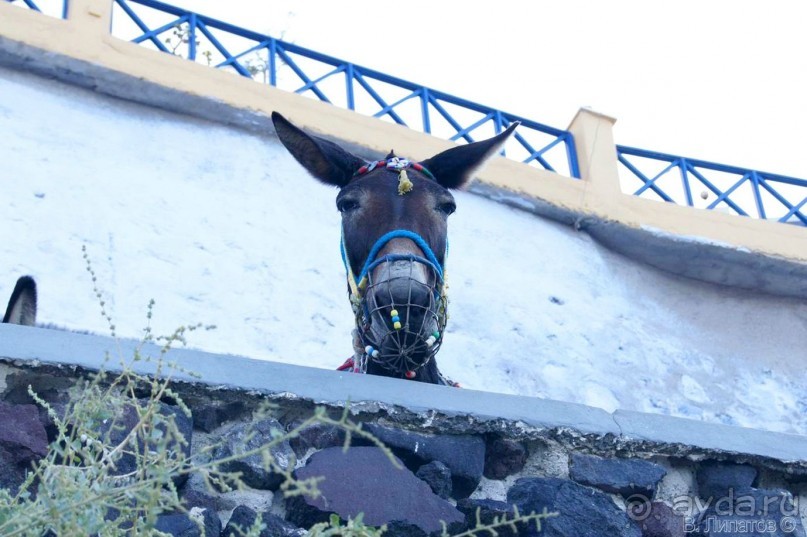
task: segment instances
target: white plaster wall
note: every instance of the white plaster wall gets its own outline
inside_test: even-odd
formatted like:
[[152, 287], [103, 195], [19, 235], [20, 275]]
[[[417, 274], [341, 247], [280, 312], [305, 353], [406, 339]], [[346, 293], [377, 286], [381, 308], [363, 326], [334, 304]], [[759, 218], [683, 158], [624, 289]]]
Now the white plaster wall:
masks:
[[[109, 310], [121, 335], [139, 337], [150, 298], [157, 300], [153, 325], [159, 334], [196, 321], [217, 324], [216, 331], [190, 336], [191, 347], [323, 368], [336, 368], [350, 353], [351, 316], [338, 249], [339, 233], [334, 191], [311, 180], [275, 139], [112, 99], [19, 72], [0, 70], [0, 207], [4, 216], [0, 236], [0, 301], [6, 299], [17, 276], [30, 272], [40, 283], [40, 320], [72, 328], [106, 332], [80, 250], [86, 244]], [[473, 195], [458, 193], [458, 211], [450, 223], [451, 320], [439, 361], [445, 373], [469, 388], [552, 398], [603, 407], [664, 413], [787, 432], [807, 432], [807, 306], [801, 302], [691, 281], [639, 265], [596, 245], [587, 235]]]

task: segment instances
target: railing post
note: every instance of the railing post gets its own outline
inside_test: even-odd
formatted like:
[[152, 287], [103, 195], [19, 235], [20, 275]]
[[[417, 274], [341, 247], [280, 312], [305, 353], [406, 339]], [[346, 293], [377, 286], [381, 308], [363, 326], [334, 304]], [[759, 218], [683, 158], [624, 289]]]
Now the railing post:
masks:
[[269, 79], [269, 84], [274, 87], [278, 86], [277, 85], [277, 43], [274, 38], [270, 38], [270, 43], [268, 49], [268, 57]]
[[423, 130], [426, 134], [431, 134], [431, 128], [429, 111], [430, 97], [428, 88], [422, 86], [421, 91], [421, 107]]
[[346, 98], [347, 108], [350, 110], [355, 110], [354, 80], [355, 76], [353, 63], [347, 63], [345, 71], [346, 91]]
[[112, 17], [112, 0], [69, 0], [66, 18], [71, 22], [80, 26], [77, 33], [85, 32], [106, 35], [110, 33]]
[[197, 26], [197, 16], [195, 13], [191, 13], [189, 18], [188, 25], [188, 59], [192, 61], [196, 61], [197, 47], [196, 49], [197, 32], [196, 34]]
[[603, 197], [602, 202], [607, 202], [621, 195], [616, 147], [613, 136], [613, 125], [617, 119], [582, 107], [577, 113], [567, 129], [573, 136], [577, 155], [580, 178], [590, 184], [590, 190]]

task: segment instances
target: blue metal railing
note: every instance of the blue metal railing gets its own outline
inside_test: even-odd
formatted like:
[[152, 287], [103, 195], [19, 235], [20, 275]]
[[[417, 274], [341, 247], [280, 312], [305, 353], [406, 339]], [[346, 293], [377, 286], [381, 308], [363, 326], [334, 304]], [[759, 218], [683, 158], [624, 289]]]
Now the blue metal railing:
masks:
[[[663, 201], [708, 209], [723, 208], [739, 215], [803, 225], [807, 225], [807, 180], [688, 158], [617, 145], [618, 160], [629, 177], [640, 179], [641, 186], [631, 194], [639, 196], [651, 195]], [[656, 173], [640, 171], [639, 166], [652, 169]], [[694, 190], [700, 190], [699, 195], [693, 195]]]
[[[292, 82], [290, 90], [300, 94], [307, 94], [331, 104], [339, 98], [344, 107], [413, 128], [419, 128], [424, 132], [437, 135], [440, 126], [450, 140], [472, 142], [476, 133], [500, 133], [513, 121], [521, 121], [521, 126], [507, 150], [510, 156], [551, 171], [559, 171], [577, 179], [579, 173], [573, 138], [569, 132], [466, 100], [255, 32], [154, 0], [114, 0], [116, 5], [136, 27], [139, 34], [131, 41], [148, 45], [164, 52], [181, 55], [192, 61], [206, 61], [214, 67], [232, 70], [244, 77], [255, 78], [257, 70], [268, 84], [281, 86], [281, 68], [286, 82]], [[152, 29], [134, 9], [133, 5], [143, 6], [170, 18]], [[199, 48], [202, 41], [208, 47], [203, 58]], [[384, 90], [398, 94], [393, 98], [385, 97]], [[561, 148], [566, 151], [562, 159], [557, 158]]]
[[67, 19], [68, 7], [68, 0], [36, 0], [36, 2], [33, 0], [3, 0], [6, 2], [22, 7], [26, 7], [29, 9], [52, 16], [59, 17], [63, 19]]

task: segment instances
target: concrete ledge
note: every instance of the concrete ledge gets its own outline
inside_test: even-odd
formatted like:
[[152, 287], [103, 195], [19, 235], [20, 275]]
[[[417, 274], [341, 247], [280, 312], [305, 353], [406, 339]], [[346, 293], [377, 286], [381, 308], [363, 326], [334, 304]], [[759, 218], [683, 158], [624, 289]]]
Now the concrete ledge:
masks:
[[807, 264], [714, 242], [704, 238], [673, 235], [652, 227], [637, 228], [618, 222], [584, 217], [578, 225], [603, 245], [632, 259], [638, 260], [665, 271], [703, 281], [777, 295], [801, 298], [807, 298]]
[[719, 424], [708, 423], [663, 415], [617, 410], [612, 416], [621, 429], [621, 439], [629, 443], [633, 441], [648, 442], [655, 446], [668, 444], [664, 454], [673, 455], [677, 452], [686, 452], [695, 447], [710, 451], [718, 451], [728, 453], [767, 457], [787, 463], [807, 461], [807, 437], [802, 436], [768, 432]]
[[[318, 369], [229, 355], [221, 355], [183, 349], [173, 349], [168, 356], [182, 368], [197, 373], [198, 377], [180, 373], [174, 375], [175, 380], [205, 384], [212, 387], [256, 392], [266, 394], [289, 394], [319, 404], [343, 406], [348, 402], [353, 406], [362, 407], [367, 403], [403, 407], [414, 413], [438, 412], [448, 416], [470, 416], [479, 421], [502, 419], [540, 429], [572, 429], [583, 435], [617, 435], [619, 430], [609, 414], [603, 410], [577, 404], [407, 382], [386, 378]], [[101, 336], [77, 334], [64, 331], [0, 324], [0, 360], [18, 361], [22, 364], [45, 364], [96, 370], [103, 368], [112, 371], [118, 370], [121, 359], [130, 359], [139, 343], [133, 340], [117, 340]], [[153, 374], [155, 369], [152, 363], [137, 362], [132, 365], [138, 373]], [[159, 357], [160, 349], [153, 345], [144, 345], [142, 351], [145, 356]]]
[[[452, 421], [484, 430], [505, 430], [511, 435], [539, 438], [546, 437], [593, 452], [625, 452], [697, 458], [704, 457], [746, 459], [790, 472], [807, 470], [807, 437], [713, 424], [665, 416], [619, 410], [613, 414], [593, 407], [544, 399], [481, 392], [255, 360], [244, 357], [177, 349], [169, 352], [168, 359], [199, 376], [180, 373], [173, 375], [176, 381], [205, 386], [209, 389], [255, 393], [285, 400], [296, 399], [309, 403], [343, 407], [349, 403], [351, 411], [410, 415], [409, 422], [419, 422], [421, 427], [436, 425], [445, 430]], [[46, 329], [0, 324], [0, 361], [23, 368], [54, 367], [64, 370], [119, 370], [121, 359], [129, 360], [139, 342]], [[136, 361], [132, 367], [139, 373], [154, 374], [154, 363]], [[153, 345], [145, 345], [142, 354], [157, 358], [160, 349]]]

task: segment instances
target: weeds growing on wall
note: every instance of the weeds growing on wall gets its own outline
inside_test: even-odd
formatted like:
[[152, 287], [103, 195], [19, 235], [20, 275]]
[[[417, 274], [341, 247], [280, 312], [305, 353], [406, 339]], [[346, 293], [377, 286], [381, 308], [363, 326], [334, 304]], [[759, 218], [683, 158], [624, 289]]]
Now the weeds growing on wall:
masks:
[[[49, 404], [29, 388], [30, 396], [48, 412], [57, 432], [47, 455], [35, 465], [16, 495], [0, 488], [0, 535], [5, 537], [78, 536], [142, 536], [165, 535], [154, 528], [159, 515], [172, 512], [185, 512], [177, 490], [177, 480], [191, 474], [200, 474], [212, 490], [227, 491], [246, 487], [239, 474], [222, 470], [225, 463], [259, 454], [265, 467], [283, 476], [282, 492], [287, 496], [302, 495], [318, 497], [317, 479], [296, 479], [292, 473], [296, 464], [280, 465], [272, 455], [272, 448], [299, 435], [301, 431], [314, 424], [334, 426], [345, 431], [345, 450], [354, 436], [369, 438], [397, 464], [392, 452], [351, 420], [347, 408], [338, 419], [330, 418], [322, 407], [290, 431], [278, 431], [273, 439], [260, 447], [224, 458], [213, 458], [218, 444], [214, 443], [191, 454], [173, 413], [164, 411], [166, 400], [190, 418], [190, 410], [171, 386], [173, 375], [181, 369], [169, 360], [169, 350], [178, 343], [184, 343], [187, 333], [204, 327], [196, 325], [180, 327], [170, 336], [156, 337], [147, 325], [141, 344], [131, 357], [107, 357], [106, 363], [118, 370], [114, 373], [103, 370], [77, 382], [64, 405]], [[360, 516], [344, 522], [337, 516], [310, 529], [309, 536], [371, 537], [381, 535], [385, 529], [366, 526]], [[496, 535], [496, 529], [530, 523], [541, 529], [541, 522], [554, 514], [545, 513], [499, 518], [486, 525], [477, 520], [477, 527], [459, 535]], [[96, 277], [85, 253], [96, 296], [113, 335], [115, 328], [95, 284]], [[243, 535], [257, 537], [263, 527], [259, 516], [251, 528], [242, 528]], [[147, 376], [136, 372], [134, 364], [151, 363], [156, 374]], [[256, 411], [254, 423], [269, 415], [272, 406], [266, 404]], [[147, 318], [151, 318], [153, 302], [148, 307]], [[201, 520], [197, 520], [200, 531], [204, 531]]]

